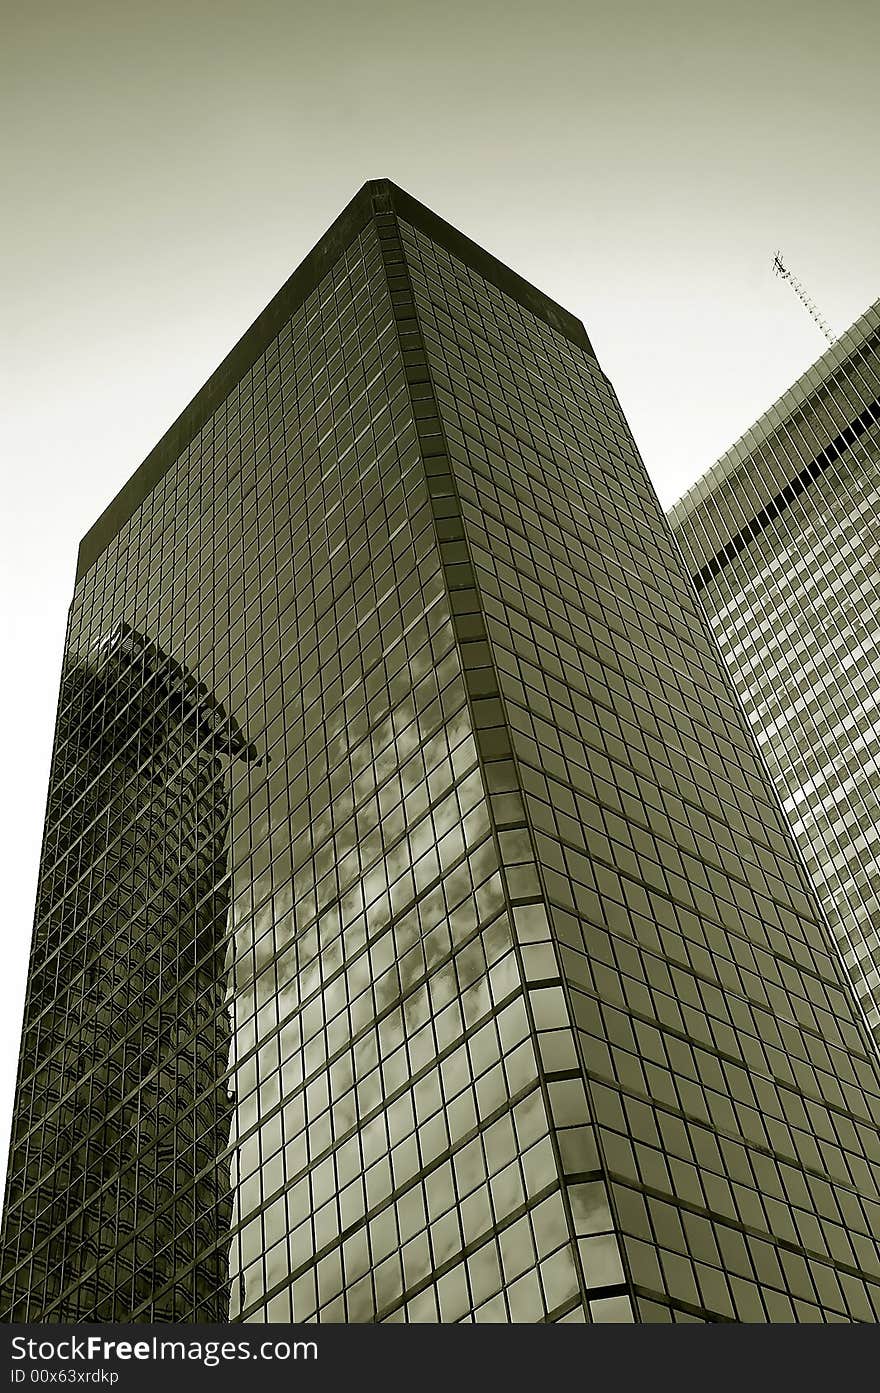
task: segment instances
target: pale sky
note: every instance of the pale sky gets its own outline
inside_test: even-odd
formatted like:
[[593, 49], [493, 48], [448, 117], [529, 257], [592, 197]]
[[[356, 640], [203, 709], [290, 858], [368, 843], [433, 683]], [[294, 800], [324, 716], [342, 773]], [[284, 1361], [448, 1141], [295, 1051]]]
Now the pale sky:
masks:
[[872, 0], [608, 0], [151, 0], [135, 5], [112, 0], [6, 0], [0, 70], [4, 212], [2, 227], [2, 637], [6, 676], [0, 687], [5, 748], [2, 812], [5, 953], [0, 989], [0, 1171], [4, 1170], [63, 637], [79, 540], [202, 383], [366, 178], [389, 176], [584, 320], [603, 367], [615, 385], [661, 500], [668, 505], [820, 354], [826, 343], [790, 290], [771, 274], [772, 253], [779, 247], [837, 333], [877, 298], [879, 6]]

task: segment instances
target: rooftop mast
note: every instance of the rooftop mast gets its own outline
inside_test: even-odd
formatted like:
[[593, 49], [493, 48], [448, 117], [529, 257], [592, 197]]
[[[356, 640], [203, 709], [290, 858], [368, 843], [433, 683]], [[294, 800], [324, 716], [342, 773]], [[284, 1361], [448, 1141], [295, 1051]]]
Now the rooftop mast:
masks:
[[834, 344], [836, 339], [814, 302], [808, 295], [800, 281], [789, 268], [784, 265], [780, 252], [776, 251], [773, 261], [773, 270], [783, 281], [787, 280], [809, 314], [821, 331], [829, 344]]

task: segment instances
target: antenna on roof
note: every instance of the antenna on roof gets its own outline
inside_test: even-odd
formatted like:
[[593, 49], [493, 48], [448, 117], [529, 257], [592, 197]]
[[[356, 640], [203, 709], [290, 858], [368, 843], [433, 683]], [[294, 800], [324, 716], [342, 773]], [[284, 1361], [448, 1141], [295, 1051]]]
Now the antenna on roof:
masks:
[[833, 345], [836, 341], [836, 337], [832, 332], [827, 323], [797, 277], [783, 262], [781, 252], [777, 251], [774, 256], [773, 263], [773, 272], [783, 280], [788, 282], [828, 342]]

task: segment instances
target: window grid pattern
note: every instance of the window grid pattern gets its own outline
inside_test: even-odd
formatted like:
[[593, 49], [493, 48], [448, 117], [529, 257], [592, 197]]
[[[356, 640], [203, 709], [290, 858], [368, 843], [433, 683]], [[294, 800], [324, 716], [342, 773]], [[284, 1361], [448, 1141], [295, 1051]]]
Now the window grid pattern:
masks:
[[[877, 305], [849, 332], [850, 352], [816, 364], [804, 386], [804, 399], [794, 411], [772, 410], [751, 453], [735, 452], [729, 478], [697, 502], [686, 497], [674, 512], [676, 534], [689, 565], [709, 569], [704, 556], [750, 516], [762, 488], [782, 474], [797, 478], [814, 458], [833, 456], [804, 489], [787, 485], [763, 511], [769, 516], [761, 531], [705, 584], [702, 600], [825, 911], [862, 1010], [876, 1036], [880, 1026], [880, 883], [876, 869], [880, 847], [878, 756], [880, 752], [880, 630], [877, 623], [877, 544], [872, 526], [880, 496], [880, 336]], [[747, 471], [752, 481], [746, 491], [742, 481]]]
[[3, 1230], [0, 1318], [26, 1320], [552, 1321], [877, 1319], [876, 1071], [745, 724], [704, 629], [611, 388], [561, 312], [534, 313], [437, 242], [397, 216], [387, 191], [265, 349], [261, 350], [78, 582], [70, 615], [43, 850]]
[[571, 1066], [586, 1081], [595, 1133], [583, 1179], [602, 1178], [610, 1192], [617, 1248], [641, 1320], [877, 1320], [877, 1193], [872, 1168], [878, 1090], [872, 1055], [782, 816], [608, 384], [595, 364], [414, 229], [406, 229], [407, 253], [493, 651], [564, 982], [558, 1021], [578, 1024], [579, 1058]]

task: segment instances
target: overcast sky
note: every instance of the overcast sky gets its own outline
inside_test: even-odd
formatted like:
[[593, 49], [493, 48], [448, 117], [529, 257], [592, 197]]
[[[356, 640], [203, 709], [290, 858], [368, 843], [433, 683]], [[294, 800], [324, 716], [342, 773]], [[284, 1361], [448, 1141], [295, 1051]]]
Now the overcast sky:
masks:
[[5, 913], [0, 1034], [0, 1168], [3, 1172], [63, 637], [79, 539], [194, 393], [366, 178], [389, 176], [582, 318], [621, 400], [663, 504], [670, 504], [822, 351], [825, 342], [789, 288], [771, 276], [772, 253], [779, 247], [838, 333], [880, 294], [877, 271], [880, 6], [873, 0], [640, 0], [147, 0], [7, 0], [0, 57], [3, 184], [3, 315], [2, 718], [6, 775], [0, 785]]

